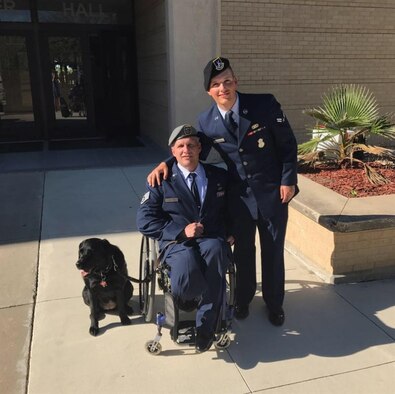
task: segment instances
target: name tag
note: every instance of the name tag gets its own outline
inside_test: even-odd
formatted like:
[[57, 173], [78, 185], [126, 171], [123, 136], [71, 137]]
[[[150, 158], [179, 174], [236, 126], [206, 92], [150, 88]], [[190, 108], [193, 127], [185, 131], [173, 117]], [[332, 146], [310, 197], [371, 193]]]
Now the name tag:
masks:
[[171, 197], [173, 198], [165, 198], [165, 202], [171, 203], [173, 202], [177, 202], [180, 200], [176, 197]]
[[216, 193], [217, 197], [221, 197], [225, 195], [225, 191], [220, 191]]
[[225, 139], [223, 138], [217, 138], [219, 139], [215, 139], [214, 142], [215, 143], [221, 143], [225, 142]]

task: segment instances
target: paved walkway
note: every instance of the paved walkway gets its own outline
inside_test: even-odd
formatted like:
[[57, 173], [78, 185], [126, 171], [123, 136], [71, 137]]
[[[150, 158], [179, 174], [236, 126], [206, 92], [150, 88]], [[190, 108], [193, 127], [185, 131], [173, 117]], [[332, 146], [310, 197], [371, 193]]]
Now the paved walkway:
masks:
[[[141, 316], [135, 314], [132, 326], [122, 326], [116, 316], [110, 315], [100, 322], [101, 332], [97, 338], [89, 336], [89, 311], [80, 298], [83, 284], [76, 265], [78, 243], [86, 237], [104, 237], [124, 250], [131, 276], [138, 276], [138, 265], [140, 236], [135, 228], [135, 213], [144, 190], [145, 175], [164, 153], [142, 148], [124, 150], [59, 152], [49, 165], [48, 158], [38, 154], [34, 157], [24, 154], [0, 155], [0, 266], [0, 393], [13, 394], [157, 393], [243, 393], [262, 392], [280, 394], [315, 393], [392, 393], [395, 385], [395, 280], [390, 280], [331, 286], [324, 283], [291, 255], [286, 254], [286, 323], [280, 328], [271, 326], [265, 315], [260, 290], [253, 301], [250, 317], [242, 322], [234, 321], [231, 347], [224, 351], [211, 350], [203, 354], [196, 354], [192, 348], [176, 346], [171, 340], [166, 329], [162, 340], [163, 352], [157, 357], [145, 352], [144, 343], [155, 335], [155, 326], [144, 322]], [[138, 299], [136, 295], [133, 300], [136, 311]], [[111, 153], [112, 159], [102, 159]]]

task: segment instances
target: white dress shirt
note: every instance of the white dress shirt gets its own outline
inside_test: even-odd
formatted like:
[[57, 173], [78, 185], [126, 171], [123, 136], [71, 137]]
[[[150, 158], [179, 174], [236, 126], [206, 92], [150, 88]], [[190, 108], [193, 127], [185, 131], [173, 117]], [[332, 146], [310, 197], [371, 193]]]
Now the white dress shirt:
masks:
[[[201, 203], [203, 204], [204, 200], [207, 190], [207, 183], [208, 183], [204, 168], [200, 163], [199, 163], [197, 167], [193, 173], [197, 174], [196, 178], [196, 182], [198, 190]], [[189, 188], [190, 190], [191, 188], [191, 183], [192, 181], [189, 175], [191, 172], [182, 166], [178, 163], [177, 164], [178, 168], [180, 169], [184, 177], [184, 179]]]

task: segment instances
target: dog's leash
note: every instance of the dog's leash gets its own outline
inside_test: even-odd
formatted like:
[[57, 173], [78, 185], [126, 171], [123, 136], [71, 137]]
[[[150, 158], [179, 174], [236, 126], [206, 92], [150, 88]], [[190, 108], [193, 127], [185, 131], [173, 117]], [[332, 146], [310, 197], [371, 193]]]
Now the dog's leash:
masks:
[[[118, 270], [118, 266], [114, 258], [114, 256], [112, 256], [112, 258], [114, 269], [119, 275], [132, 282], [141, 284], [142, 283], [149, 283], [152, 279], [152, 275], [148, 275], [143, 279], [137, 279], [130, 276], [126, 275]], [[162, 258], [165, 253], [165, 252], [169, 246], [180, 242], [176, 240], [174, 241], [170, 241], [163, 249], [158, 256], [155, 261], [154, 270], [157, 270], [158, 267]]]
[[152, 276], [151, 275], [147, 275], [144, 279], [137, 279], [130, 276], [126, 275], [122, 272], [117, 269], [119, 268], [115, 260], [113, 255], [112, 257], [114, 269], [117, 273], [125, 279], [126, 279], [132, 282], [141, 284], [142, 283], [148, 283], [152, 280]]

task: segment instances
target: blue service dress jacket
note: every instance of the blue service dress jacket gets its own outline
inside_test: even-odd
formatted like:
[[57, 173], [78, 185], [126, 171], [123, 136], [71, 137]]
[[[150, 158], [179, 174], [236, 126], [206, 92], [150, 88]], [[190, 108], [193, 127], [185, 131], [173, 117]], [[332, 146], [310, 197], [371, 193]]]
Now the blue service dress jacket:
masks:
[[258, 218], [258, 209], [263, 217], [268, 218], [275, 216], [278, 211], [282, 209], [279, 193], [280, 185], [297, 185], [297, 142], [288, 121], [282, 111], [280, 105], [272, 94], [248, 94], [238, 93], [239, 99], [239, 125], [238, 136], [232, 135], [226, 127], [215, 103], [207, 110], [199, 115], [197, 129], [203, 132], [200, 136], [202, 147], [201, 159], [205, 160], [209, 151], [213, 146], [218, 151], [228, 167], [230, 178], [237, 189], [236, 193], [241, 197], [254, 219]]
[[201, 222], [204, 227], [203, 237], [219, 238], [226, 240], [227, 235], [231, 233], [230, 217], [227, 212], [228, 173], [223, 169], [207, 164], [203, 164], [208, 182], [206, 195], [200, 211], [194, 200], [191, 192], [175, 162], [168, 177], [161, 185], [153, 187], [147, 186], [148, 191], [143, 198], [137, 213], [137, 228], [143, 234], [159, 241], [159, 249], [163, 250], [173, 241], [181, 242], [185, 240], [184, 230], [187, 225], [194, 222]]

